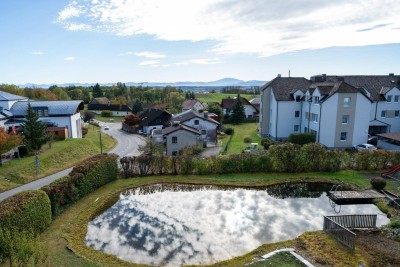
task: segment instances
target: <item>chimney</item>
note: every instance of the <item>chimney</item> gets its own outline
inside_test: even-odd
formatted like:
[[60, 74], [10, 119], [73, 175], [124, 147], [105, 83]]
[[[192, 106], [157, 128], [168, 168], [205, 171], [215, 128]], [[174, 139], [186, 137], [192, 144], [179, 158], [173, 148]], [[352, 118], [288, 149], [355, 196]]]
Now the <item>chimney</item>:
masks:
[[389, 73], [389, 76], [392, 77], [394, 76], [394, 73]]
[[281, 74], [278, 74], [277, 77], [280, 78], [281, 76]]

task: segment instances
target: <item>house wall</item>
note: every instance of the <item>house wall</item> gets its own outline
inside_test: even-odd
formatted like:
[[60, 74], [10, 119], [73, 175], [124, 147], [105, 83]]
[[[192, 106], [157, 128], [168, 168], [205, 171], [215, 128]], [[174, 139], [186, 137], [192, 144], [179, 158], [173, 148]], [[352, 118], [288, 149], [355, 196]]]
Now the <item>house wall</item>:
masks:
[[370, 116], [370, 112], [366, 112], [371, 108], [371, 101], [368, 100], [365, 96], [360, 93], [357, 94], [356, 103], [355, 118], [354, 123], [353, 138], [353, 142], [352, 146], [355, 146], [359, 144], [367, 143], [368, 139], [368, 135]]
[[[217, 137], [217, 129], [218, 125], [209, 121], [206, 120], [199, 117], [196, 117], [181, 123], [182, 124], [196, 129], [200, 131], [202, 139], [204, 140], [215, 141]], [[198, 119], [199, 123], [197, 126], [195, 123], [196, 119], [197, 121]], [[205, 130], [206, 132], [204, 135], [201, 130]]]
[[[131, 112], [127, 111], [112, 111], [112, 116], [117, 116], [115, 117], [121, 116], [119, 117], [125, 116], [131, 114]], [[101, 112], [103, 111], [95, 110], [87, 110], [89, 111], [99, 115], [101, 115]]]
[[28, 101], [28, 99], [22, 99], [20, 100], [16, 100], [0, 101], [0, 107], [2, 107], [4, 109], [10, 110], [13, 104], [17, 103], [15, 102], [24, 101]]
[[272, 89], [268, 88], [260, 92], [260, 100], [261, 98], [260, 105], [259, 126], [259, 130], [260, 134], [262, 137], [266, 137], [269, 135], [270, 111], [270, 106], [271, 90]]
[[[376, 110], [376, 119], [385, 123], [390, 124], [390, 128], [389, 126], [387, 130], [389, 132], [400, 132], [400, 119], [399, 117], [395, 117], [395, 112], [396, 110], [400, 110], [400, 102], [398, 102], [394, 102], [394, 99], [397, 94], [399, 97], [399, 101], [400, 101], [400, 91], [398, 88], [393, 88], [393, 89], [389, 91], [386, 95], [386, 97], [390, 95], [392, 96], [392, 102], [380, 101], [373, 103], [372, 107], [374, 111]], [[388, 111], [385, 113], [387, 113], [386, 117], [382, 117], [381, 114], [383, 110]], [[370, 112], [372, 116], [373, 114], [373, 118], [371, 118], [371, 120], [375, 119], [375, 112]]]
[[149, 134], [151, 130], [156, 129], [163, 129], [164, 125], [152, 125], [148, 126], [144, 126], [143, 129], [143, 133], [148, 134]]
[[320, 143], [332, 149], [335, 145], [336, 126], [338, 119], [339, 121], [338, 115], [335, 111], [337, 107], [338, 96], [339, 95], [335, 94], [321, 104], [320, 124], [319, 139], [319, 143]]
[[[169, 155], [173, 155], [173, 152], [179, 153], [180, 150], [186, 147], [197, 145], [199, 144], [199, 136], [195, 134], [185, 130], [179, 130], [174, 132], [167, 135], [166, 138], [166, 154]], [[177, 143], [172, 143], [172, 137], [177, 137]]]
[[252, 106], [248, 105], [244, 105], [244, 109], [246, 117], [247, 118], [254, 118], [255, 116], [256, 109]]
[[55, 117], [40, 117], [39, 120], [41, 121], [45, 121], [52, 122], [56, 125], [60, 127], [67, 127], [68, 129], [68, 136], [72, 138], [81, 138], [82, 136], [81, 125], [81, 121], [80, 113], [75, 114], [71, 116]]

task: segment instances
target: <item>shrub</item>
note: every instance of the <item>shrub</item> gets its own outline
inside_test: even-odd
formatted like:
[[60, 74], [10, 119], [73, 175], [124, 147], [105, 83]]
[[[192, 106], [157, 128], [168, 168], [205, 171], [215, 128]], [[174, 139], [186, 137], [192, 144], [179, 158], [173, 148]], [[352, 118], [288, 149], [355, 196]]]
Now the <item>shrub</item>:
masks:
[[286, 143], [279, 145], [274, 145], [270, 147], [268, 152], [272, 165], [274, 171], [279, 172], [297, 172], [300, 168], [300, 161], [299, 156], [300, 146], [296, 144], [290, 143]]
[[270, 146], [274, 144], [274, 141], [268, 138], [264, 138], [262, 139], [260, 144], [264, 147], [264, 149], [268, 150]]
[[59, 215], [66, 207], [102, 186], [117, 179], [118, 169], [117, 160], [118, 156], [114, 154], [100, 154], [90, 158], [74, 167], [68, 176], [58, 180], [43, 188], [43, 189], [49, 196], [51, 203], [51, 209], [53, 216]]
[[19, 146], [18, 148], [18, 152], [20, 157], [24, 157], [24, 156], [28, 155], [28, 150], [26, 146]]
[[245, 136], [244, 139], [244, 143], [251, 143], [252, 142], [252, 138], [249, 136]]
[[234, 134], [234, 129], [232, 128], [228, 128], [225, 130], [225, 134], [230, 135]]
[[83, 117], [83, 121], [86, 122], [87, 122], [95, 118], [95, 116], [93, 112], [89, 111], [85, 111]]
[[386, 185], [386, 180], [382, 178], [378, 177], [373, 177], [375, 178], [372, 178], [370, 182], [372, 186], [375, 190], [380, 190], [384, 189], [384, 188]]
[[396, 219], [391, 219], [389, 224], [387, 225], [389, 228], [396, 229], [400, 229], [400, 221]]
[[291, 133], [288, 138], [288, 142], [295, 144], [302, 145], [309, 143], [313, 143], [316, 141], [315, 136], [313, 133]]
[[28, 232], [35, 236], [45, 230], [51, 223], [51, 209], [49, 197], [42, 190], [31, 190], [29, 191], [23, 191], [0, 202], [0, 227], [3, 231], [18, 232]]
[[101, 112], [101, 116], [104, 117], [111, 117], [112, 115], [112, 111], [108, 110], [104, 110]]
[[88, 128], [84, 127], [82, 127], [82, 136], [86, 136], [88, 132]]

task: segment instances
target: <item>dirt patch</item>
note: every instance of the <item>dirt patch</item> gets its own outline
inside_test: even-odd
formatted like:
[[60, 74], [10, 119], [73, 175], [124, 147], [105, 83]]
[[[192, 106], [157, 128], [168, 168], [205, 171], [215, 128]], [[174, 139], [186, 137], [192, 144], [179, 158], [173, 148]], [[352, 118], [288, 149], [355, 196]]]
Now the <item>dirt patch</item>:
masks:
[[378, 231], [356, 231], [357, 236], [356, 241], [356, 246], [367, 260], [370, 266], [384, 266], [389, 267], [400, 266], [400, 242], [395, 241], [387, 238], [382, 234]]

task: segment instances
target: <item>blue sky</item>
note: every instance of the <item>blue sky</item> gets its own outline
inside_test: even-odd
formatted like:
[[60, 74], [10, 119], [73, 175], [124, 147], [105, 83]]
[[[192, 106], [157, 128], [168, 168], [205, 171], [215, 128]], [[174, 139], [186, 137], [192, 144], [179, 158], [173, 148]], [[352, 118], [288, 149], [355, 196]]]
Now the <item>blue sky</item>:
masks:
[[400, 0], [279, 0], [131, 0], [120, 1], [112, 0], [0, 0], [0, 35], [0, 83], [39, 83], [146, 82], [209, 81], [230, 77], [246, 80], [270, 80], [278, 74], [296, 76], [309, 77], [316, 74], [358, 75], [400, 73]]

